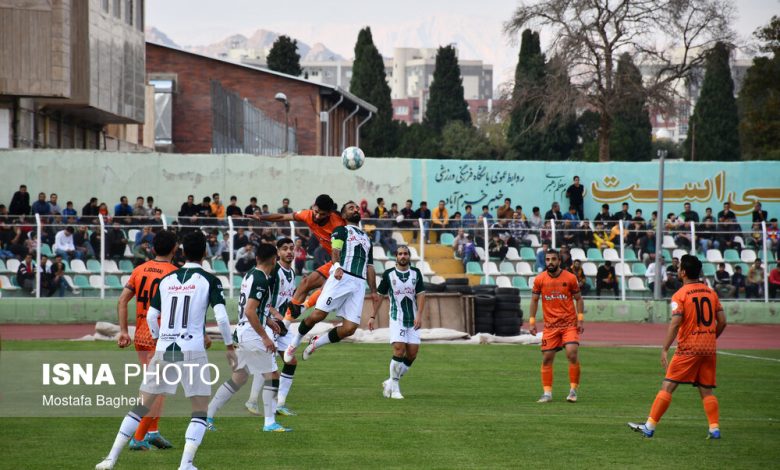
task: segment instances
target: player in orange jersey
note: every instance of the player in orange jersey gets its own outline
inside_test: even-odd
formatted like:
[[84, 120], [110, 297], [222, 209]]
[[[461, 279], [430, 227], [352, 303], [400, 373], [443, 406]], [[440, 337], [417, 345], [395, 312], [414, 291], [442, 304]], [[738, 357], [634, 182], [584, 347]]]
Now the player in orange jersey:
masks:
[[530, 334], [537, 335], [536, 316], [539, 299], [543, 301], [542, 305], [544, 326], [541, 348], [543, 356], [541, 371], [543, 394], [537, 402], [544, 403], [552, 401], [553, 363], [556, 353], [565, 348], [569, 364], [570, 391], [566, 401], [576, 402], [580, 376], [580, 364], [578, 358], [579, 336], [584, 330], [584, 303], [580, 292], [578, 280], [571, 272], [560, 269], [560, 256], [556, 250], [549, 248], [545, 254], [546, 271], [536, 276], [533, 285], [529, 322]]
[[[701, 274], [702, 264], [695, 256], [684, 255], [681, 260], [678, 277], [683, 281], [683, 286], [673, 295], [671, 305], [672, 317], [661, 354], [661, 363], [666, 371], [665, 377], [652, 405], [649, 416], [644, 424], [636, 423], [628, 423], [629, 427], [649, 438], [653, 437], [656, 425], [671, 403], [672, 394], [679, 384], [689, 384], [698, 387], [709, 424], [708, 439], [720, 439], [719, 418], [719, 403], [712, 390], [716, 385], [716, 343], [726, 326], [725, 314], [715, 291], [699, 280]], [[676, 337], [677, 348], [671, 362], [668, 363], [668, 351]]]
[[[128, 331], [128, 304], [135, 295], [136, 301], [136, 329], [133, 341], [140, 361], [144, 365], [148, 365], [154, 354], [156, 342], [151, 336], [146, 319], [146, 315], [152, 298], [156, 292], [161, 279], [178, 268], [171, 262], [177, 248], [177, 236], [172, 232], [163, 229], [155, 236], [153, 244], [156, 256], [153, 260], [145, 262], [134, 269], [119, 298], [117, 306], [120, 329], [117, 346], [124, 348], [130, 345], [131, 341]], [[163, 398], [159, 396], [149, 413], [141, 421], [129, 446], [131, 450], [149, 450], [154, 446], [161, 449], [167, 449], [172, 447], [171, 443], [159, 433], [158, 424]]]
[[[335, 203], [329, 195], [323, 194], [317, 197], [311, 210], [303, 210], [288, 214], [249, 215], [249, 217], [259, 221], [279, 222], [284, 221], [295, 221], [305, 223], [317, 238], [321, 246], [330, 255], [332, 251], [331, 246], [331, 234], [335, 228], [346, 225], [346, 221], [341, 216]], [[315, 304], [320, 291], [315, 292], [307, 301], [306, 296], [309, 291], [321, 287], [327, 279], [332, 262], [328, 262], [304, 278], [296, 290], [289, 307], [293, 319], [297, 318], [301, 312], [301, 308], [305, 301], [312, 306]]]

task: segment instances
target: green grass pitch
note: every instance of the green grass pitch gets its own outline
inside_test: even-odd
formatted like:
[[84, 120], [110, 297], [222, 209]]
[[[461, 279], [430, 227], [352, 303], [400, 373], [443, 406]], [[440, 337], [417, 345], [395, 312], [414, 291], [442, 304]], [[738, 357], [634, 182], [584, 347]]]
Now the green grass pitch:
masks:
[[[279, 421], [295, 430], [288, 434], [260, 433], [261, 417], [217, 417], [218, 432], [207, 432], [194, 463], [201, 469], [284, 468], [616, 468], [749, 468], [774, 467], [780, 459], [780, 362], [719, 355], [717, 395], [720, 401], [722, 441], [706, 441], [707, 422], [696, 389], [680, 386], [653, 439], [644, 439], [627, 428], [626, 421], [644, 420], [662, 378], [657, 348], [581, 348], [582, 380], [579, 403], [567, 404], [568, 378], [565, 356], [558, 354], [555, 370], [554, 403], [538, 405], [540, 353], [535, 346], [422, 345], [418, 360], [400, 384], [406, 400], [391, 400], [381, 397], [380, 385], [388, 373], [390, 345], [339, 344], [327, 347], [299, 367], [287, 405], [299, 413], [297, 417], [279, 417]], [[0, 469], [90, 469], [108, 453], [124, 411], [118, 410], [115, 418], [0, 418]], [[161, 430], [177, 447], [169, 451], [123, 452], [116, 469], [177, 468], [187, 418], [162, 418]], [[3, 342], [3, 350], [113, 348], [111, 343], [34, 342]], [[780, 360], [780, 351], [738, 351], [745, 354]], [[227, 406], [241, 408], [249, 392], [246, 386]], [[212, 361], [224, 360], [220, 351], [213, 351]]]

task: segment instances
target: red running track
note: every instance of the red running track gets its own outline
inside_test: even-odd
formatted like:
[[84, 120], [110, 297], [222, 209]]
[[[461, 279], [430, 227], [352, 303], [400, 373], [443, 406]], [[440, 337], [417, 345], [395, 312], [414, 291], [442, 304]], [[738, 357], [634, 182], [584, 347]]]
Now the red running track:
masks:
[[[660, 346], [664, 339], [667, 328], [667, 324], [615, 323], [586, 323], [586, 329], [580, 340], [584, 346]], [[719, 349], [780, 349], [780, 325], [753, 325], [731, 324], [718, 341]], [[73, 339], [94, 333], [94, 324], [57, 324], [51, 325], [29, 324], [0, 324], [0, 338], [8, 340]]]

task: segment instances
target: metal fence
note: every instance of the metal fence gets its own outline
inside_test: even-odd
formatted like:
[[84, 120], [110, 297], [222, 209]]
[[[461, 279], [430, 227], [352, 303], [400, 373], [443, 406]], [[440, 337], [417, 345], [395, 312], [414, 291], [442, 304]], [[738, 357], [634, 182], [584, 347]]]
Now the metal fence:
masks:
[[288, 153], [297, 155], [298, 145], [295, 127], [273, 120], [262, 111], [250, 104], [247, 99], [227, 90], [217, 81], [211, 81], [211, 93], [213, 122], [212, 153], [244, 153], [276, 156]]

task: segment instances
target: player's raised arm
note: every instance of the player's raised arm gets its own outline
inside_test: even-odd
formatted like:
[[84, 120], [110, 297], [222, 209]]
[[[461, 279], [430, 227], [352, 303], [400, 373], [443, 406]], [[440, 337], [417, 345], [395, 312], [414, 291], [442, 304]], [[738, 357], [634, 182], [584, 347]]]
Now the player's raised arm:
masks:
[[253, 219], [259, 221], [280, 222], [285, 221], [295, 221], [294, 213], [288, 214], [275, 213], [273, 214], [262, 214], [258, 215], [254, 214], [246, 214], [245, 217]]

